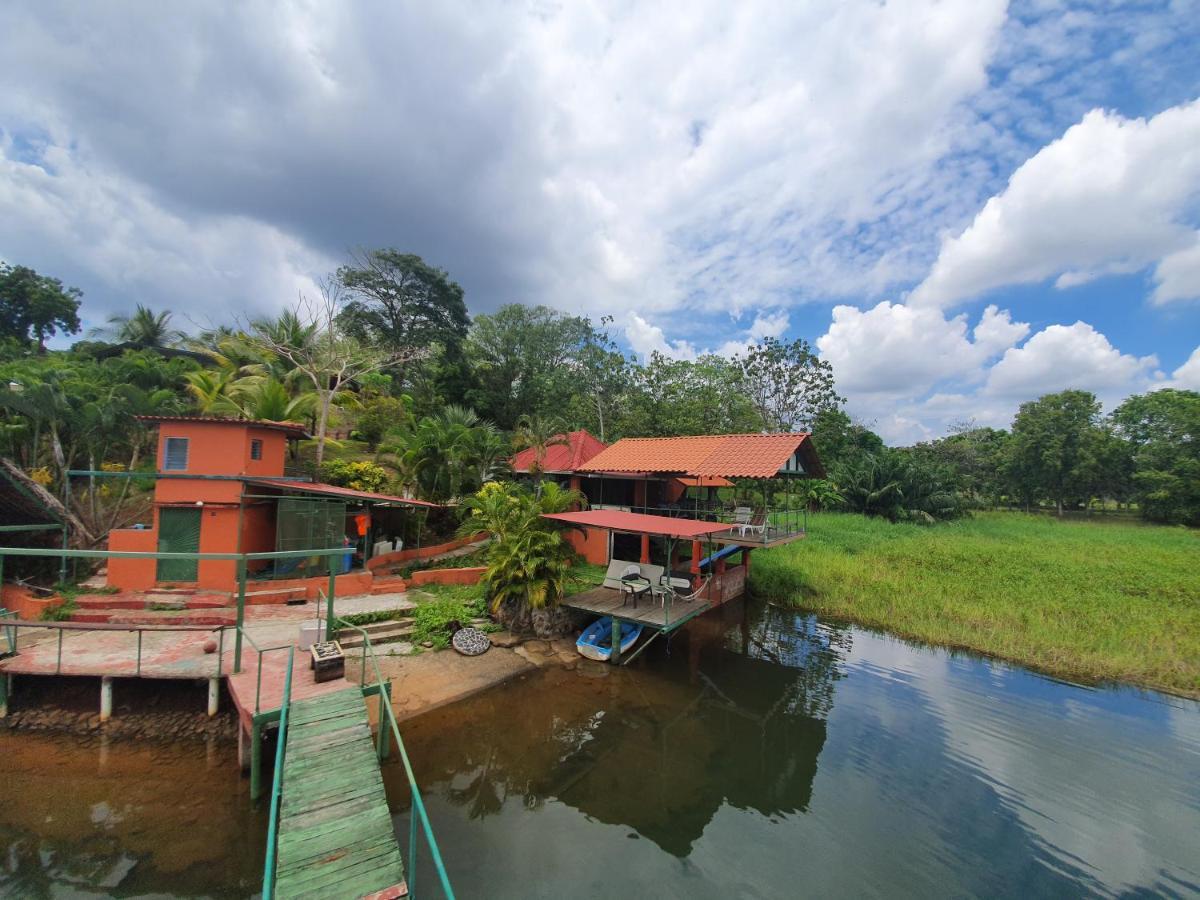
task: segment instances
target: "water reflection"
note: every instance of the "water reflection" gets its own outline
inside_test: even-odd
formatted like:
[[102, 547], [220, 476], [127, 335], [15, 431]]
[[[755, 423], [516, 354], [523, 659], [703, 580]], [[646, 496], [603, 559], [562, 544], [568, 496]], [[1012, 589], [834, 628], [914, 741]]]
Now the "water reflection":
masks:
[[662, 653], [646, 654], [632, 671], [594, 666], [543, 672], [408, 724], [405, 736], [447, 857], [464, 896], [614, 896], [618, 894], [684, 896], [703, 890], [763, 897], [836, 894], [1023, 895], [1200, 892], [1194, 836], [1200, 832], [1200, 711], [1195, 704], [1129, 691], [1088, 690], [966, 656], [921, 647], [774, 607], [753, 605], [742, 618], [699, 618]]

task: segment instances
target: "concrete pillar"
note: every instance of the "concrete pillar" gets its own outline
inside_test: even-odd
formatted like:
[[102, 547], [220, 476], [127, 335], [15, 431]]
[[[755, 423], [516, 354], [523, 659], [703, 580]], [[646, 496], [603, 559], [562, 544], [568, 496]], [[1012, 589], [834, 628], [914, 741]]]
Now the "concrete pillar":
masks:
[[219, 695], [219, 678], [213, 677], [208, 679], [208, 698], [207, 713], [209, 717], [215, 716], [218, 711]]
[[101, 722], [107, 721], [111, 718], [112, 712], [112, 676], [102, 676], [101, 681], [100, 718]]
[[690, 567], [691, 574], [699, 576], [700, 571], [699, 564], [702, 558], [702, 546], [700, 541], [692, 541], [692, 557]]

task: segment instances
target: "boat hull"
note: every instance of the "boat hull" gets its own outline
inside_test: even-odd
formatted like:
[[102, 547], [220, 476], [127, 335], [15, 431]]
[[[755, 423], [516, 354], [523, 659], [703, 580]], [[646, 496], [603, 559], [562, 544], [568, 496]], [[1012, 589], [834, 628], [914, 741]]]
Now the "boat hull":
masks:
[[[606, 662], [610, 660], [612, 649], [612, 617], [603, 617], [598, 619], [585, 629], [576, 642], [577, 651], [586, 658], [598, 661]], [[631, 648], [641, 635], [644, 626], [634, 623], [620, 622], [621, 634], [620, 644], [622, 655]]]

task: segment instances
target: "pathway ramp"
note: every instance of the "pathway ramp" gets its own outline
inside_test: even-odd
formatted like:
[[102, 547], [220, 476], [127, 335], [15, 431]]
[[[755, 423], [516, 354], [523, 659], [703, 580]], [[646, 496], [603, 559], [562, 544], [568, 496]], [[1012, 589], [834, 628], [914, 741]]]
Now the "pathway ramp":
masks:
[[275, 897], [279, 898], [308, 897], [364, 897], [394, 898], [407, 896], [402, 863], [362, 693], [356, 685], [342, 691], [293, 702], [289, 708], [279, 826]]

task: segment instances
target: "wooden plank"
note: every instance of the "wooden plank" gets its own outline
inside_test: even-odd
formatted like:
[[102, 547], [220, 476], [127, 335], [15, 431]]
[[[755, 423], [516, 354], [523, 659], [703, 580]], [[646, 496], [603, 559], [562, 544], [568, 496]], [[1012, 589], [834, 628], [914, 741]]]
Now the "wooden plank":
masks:
[[358, 896], [383, 890], [404, 881], [403, 862], [395, 836], [365, 706], [359, 689], [348, 689], [294, 703], [289, 718], [278, 845], [277, 896]]

